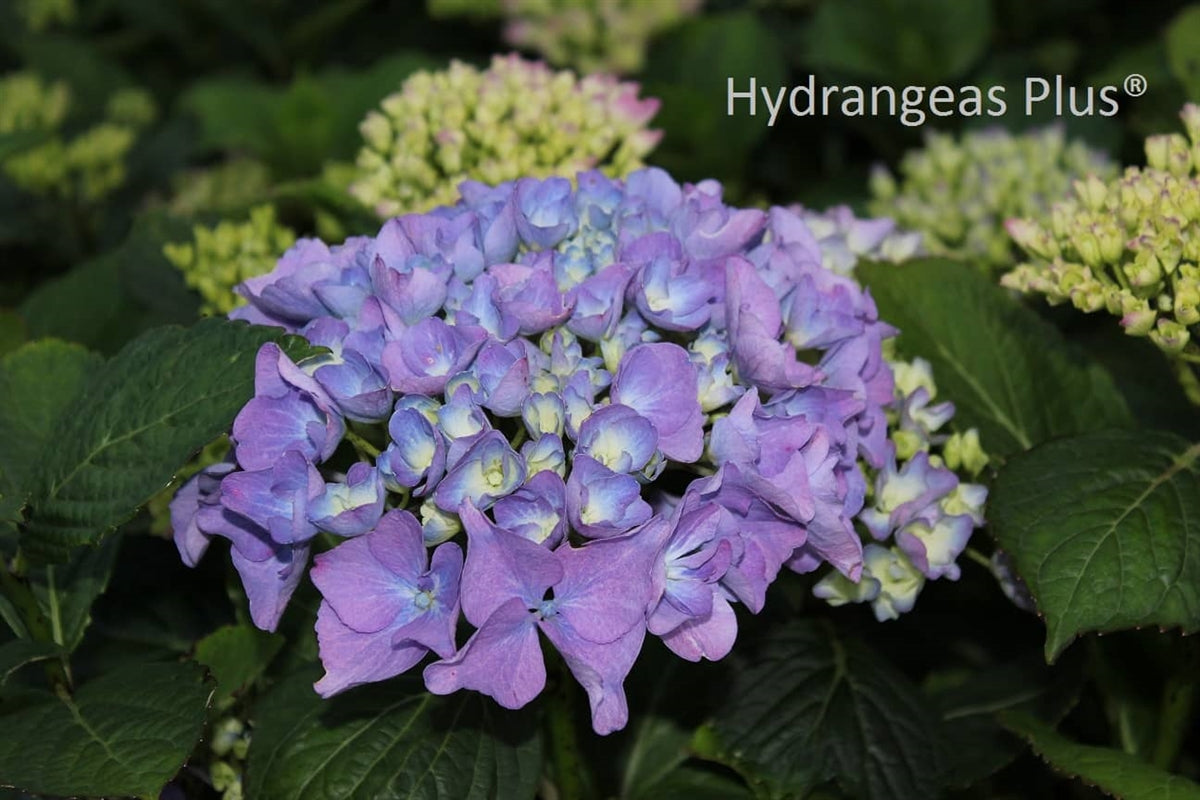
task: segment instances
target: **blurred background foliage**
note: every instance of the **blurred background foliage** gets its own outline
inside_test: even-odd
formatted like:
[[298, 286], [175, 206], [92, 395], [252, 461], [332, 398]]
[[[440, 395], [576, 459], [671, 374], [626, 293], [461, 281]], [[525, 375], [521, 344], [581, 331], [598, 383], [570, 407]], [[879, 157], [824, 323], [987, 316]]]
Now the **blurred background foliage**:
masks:
[[[364, 118], [416, 71], [445, 69], [454, 58], [485, 69], [494, 54], [517, 51], [563, 69], [613, 71], [662, 103], [650, 126], [664, 133], [646, 160], [684, 180], [719, 179], [731, 204], [871, 207], [871, 173], [880, 166], [903, 176], [905, 156], [931, 132], [954, 135], [998, 124], [1013, 133], [1057, 120], [1068, 139], [1103, 152], [1116, 164], [1140, 164], [1146, 135], [1176, 129], [1184, 100], [1200, 98], [1200, 3], [1085, 0], [679, 0], [615, 2], [418, 0], [13, 0], [0, 3], [0, 356], [39, 336], [54, 336], [109, 355], [149, 326], [188, 322], [228, 302], [208, 293], [194, 265], [220, 261], [237, 276], [267, 266], [295, 235], [335, 239], [376, 232], [379, 218], [350, 194]], [[858, 632], [948, 708], [993, 702], [946, 664], [1015, 662], [1008, 679], [1023, 680], [1023, 657], [1040, 649], [1042, 626], [998, 595], [987, 571], [972, 566], [961, 584], [931, 588], [920, 617], [882, 627], [847, 609], [830, 611], [840, 629]], [[220, 567], [210, 558], [204, 575], [185, 571], [167, 541], [132, 537], [83, 651], [94, 673], [123, 650], [177, 654], [233, 615]], [[811, 75], [821, 84], [1008, 86], [1009, 113], [1001, 119], [952, 117], [909, 128], [890, 117], [782, 117], [770, 127], [765, 113], [727, 115], [727, 85], [794, 86]], [[1136, 655], [1154, 644], [1146, 632], [1089, 642], [1128, 668], [1105, 676], [1107, 699], [1083, 697], [1069, 729], [1087, 742], [1107, 739], [1098, 731], [1137, 728], [1128, 719], [1153, 717], [1165, 667]], [[1108, 327], [1051, 312], [1046, 315], [1105, 361], [1138, 414], [1169, 418], [1179, 410], [1169, 372]], [[1055, 119], [1048, 103], [1031, 119], [1019, 107], [1025, 77], [1061, 75], [1066, 86], [1120, 85], [1130, 72], [1145, 76], [1149, 89], [1138, 99], [1121, 94], [1119, 115]], [[955, 777], [964, 797], [1094, 796], [1051, 777], [1032, 790], [1021, 775], [1043, 769], [1029, 752], [990, 783], [982, 778], [1017, 756], [1011, 739], [980, 744], [986, 757], [978, 772]], [[671, 692], [646, 677], [630, 690], [636, 702], [674, 708], [687, 721], [723, 666], [706, 664]], [[745, 635], [806, 610], [812, 599], [790, 595], [767, 605], [779, 611], [748, 621]], [[1048, 715], [1060, 718], [1080, 697], [1080, 672], [1070, 664], [1055, 673], [1068, 701]], [[710, 796], [730, 796], [729, 774], [709, 771]], [[616, 753], [637, 744], [635, 731], [599, 745]], [[282, 659], [311, 660], [311, 654], [284, 650]], [[1193, 753], [1180, 766], [1194, 774], [1200, 766]], [[139, 572], [129, 564], [158, 563], [162, 569]]]

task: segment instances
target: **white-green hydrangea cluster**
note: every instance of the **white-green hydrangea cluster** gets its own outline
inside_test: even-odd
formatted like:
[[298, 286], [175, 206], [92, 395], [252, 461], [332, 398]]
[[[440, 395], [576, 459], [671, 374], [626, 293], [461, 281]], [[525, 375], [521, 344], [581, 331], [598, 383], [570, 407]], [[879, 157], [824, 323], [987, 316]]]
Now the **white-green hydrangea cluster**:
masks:
[[495, 3], [471, 0], [428, 0], [429, 11], [436, 16], [472, 15], [479, 16], [501, 15], [505, 19], [504, 38], [512, 46], [537, 52], [554, 65], [574, 68], [584, 73], [596, 72], [635, 73], [642, 69], [649, 43], [654, 36], [699, 11], [703, 0], [499, 0]]
[[203, 297], [202, 313], [224, 315], [245, 301], [232, 289], [248, 278], [264, 274], [272, 270], [279, 258], [296, 241], [296, 234], [289, 228], [277, 223], [274, 206], [262, 205], [251, 210], [249, 220], [241, 223], [222, 221], [214, 227], [196, 226], [193, 231], [193, 242], [167, 243], [162, 252], [183, 274], [186, 283]]
[[657, 143], [662, 133], [645, 127], [660, 105], [656, 99], [638, 99], [639, 85], [603, 75], [589, 75], [579, 80], [572, 72], [555, 72], [542, 63], [527, 61], [515, 56], [496, 56], [486, 71], [455, 60], [444, 72], [419, 72], [407, 78], [401, 90], [385, 99], [380, 111], [371, 111], [359, 127], [366, 141], [357, 158], [358, 178], [350, 187], [351, 194], [385, 218], [456, 202], [459, 182], [470, 179], [493, 185], [522, 177], [574, 176], [577, 172], [594, 168], [618, 177], [642, 166], [642, 159]]
[[1127, 334], [1147, 337], [1167, 353], [1183, 361], [1200, 362], [1200, 262], [1200, 106], [1189, 104], [1180, 113], [1187, 133], [1152, 136], [1145, 141], [1147, 168], [1131, 167], [1121, 176], [1107, 181], [1094, 177], [1076, 183], [1073, 196], [1054, 205], [1046, 216], [1011, 220], [1007, 230], [1030, 258], [1002, 278], [1003, 285], [1025, 292], [1041, 294], [1052, 304], [1069, 302], [1086, 313], [1104, 310], [1119, 317]]
[[32, 73], [20, 72], [0, 78], [0, 133], [30, 132], [43, 134], [40, 140], [7, 156], [0, 165], [6, 177], [18, 188], [42, 196], [74, 197], [89, 203], [99, 200], [122, 184], [126, 176], [125, 158], [131, 149], [141, 128], [153, 121], [156, 112], [153, 100], [141, 89], [124, 89], [109, 99], [106, 118], [69, 139], [59, 131], [70, 109], [70, 91], [63, 82], [47, 83]]
[[967, 260], [989, 270], [1009, 269], [1016, 258], [1003, 224], [1011, 217], [1037, 217], [1047, 213], [1052, 203], [1066, 196], [1074, 180], [1096, 174], [1102, 181], [1116, 174], [1116, 167], [1102, 154], [1077, 141], [1068, 141], [1061, 127], [1053, 126], [1017, 135], [998, 129], [967, 133], [960, 138], [945, 133], [930, 133], [923, 148], [909, 152], [901, 159], [898, 178], [883, 168], [874, 171], [870, 185], [873, 198], [868, 208], [873, 215], [892, 217], [901, 228], [923, 232], [928, 253]]

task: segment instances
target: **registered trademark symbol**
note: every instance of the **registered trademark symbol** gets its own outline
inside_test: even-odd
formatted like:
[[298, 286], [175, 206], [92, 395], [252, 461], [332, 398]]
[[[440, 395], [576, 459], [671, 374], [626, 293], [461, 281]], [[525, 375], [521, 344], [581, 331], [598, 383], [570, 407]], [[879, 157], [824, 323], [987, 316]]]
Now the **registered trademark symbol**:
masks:
[[1144, 94], [1148, 88], [1146, 78], [1142, 75], [1138, 73], [1131, 73], [1124, 79], [1123, 86], [1125, 93], [1132, 97], [1138, 97]]

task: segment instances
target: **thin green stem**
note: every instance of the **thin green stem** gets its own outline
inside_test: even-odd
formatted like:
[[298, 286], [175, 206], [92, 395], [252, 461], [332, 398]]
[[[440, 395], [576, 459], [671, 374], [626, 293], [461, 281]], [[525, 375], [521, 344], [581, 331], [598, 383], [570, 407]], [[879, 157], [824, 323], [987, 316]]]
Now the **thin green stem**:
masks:
[[381, 451], [365, 438], [360, 435], [348, 427], [345, 432], [345, 436], [353, 445], [360, 456], [367, 457], [374, 459], [380, 455]]
[[1152, 759], [1154, 764], [1166, 770], [1173, 770], [1181, 752], [1184, 740], [1192, 722], [1198, 696], [1197, 688], [1200, 683], [1200, 644], [1190, 639], [1180, 641], [1180, 647], [1184, 648], [1183, 656], [1164, 686], [1158, 717], [1158, 723]]
[[549, 697], [547, 716], [552, 772], [560, 800], [589, 800], [593, 796], [578, 742], [574, 706], [576, 686], [562, 659], [556, 655], [551, 660], [557, 682], [554, 692]]
[[1200, 405], [1200, 378], [1197, 377], [1195, 369], [1187, 362], [1191, 359], [1178, 358], [1173, 361], [1177, 377], [1189, 401], [1196, 405]]
[[964, 552], [967, 557], [979, 564], [989, 571], [992, 571], [993, 567], [991, 559], [986, 556], [975, 548], [967, 547]]
[[[35, 595], [25, 579], [14, 574], [6, 563], [0, 563], [0, 591], [9, 601], [24, 624], [29, 637], [37, 641], [62, 644], [55, 635]], [[71, 682], [65, 654], [59, 658], [46, 662], [47, 679], [56, 690], [70, 691]]]

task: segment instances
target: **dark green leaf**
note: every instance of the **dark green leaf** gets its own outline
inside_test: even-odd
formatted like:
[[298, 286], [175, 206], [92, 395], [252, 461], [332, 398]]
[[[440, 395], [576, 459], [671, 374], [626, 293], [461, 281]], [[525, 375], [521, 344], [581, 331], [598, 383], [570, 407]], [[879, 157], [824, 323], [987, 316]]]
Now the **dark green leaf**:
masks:
[[13, 673], [28, 664], [57, 657], [62, 653], [61, 648], [54, 644], [26, 639], [16, 639], [0, 645], [0, 687], [4, 684]]
[[94, 602], [106, 590], [121, 543], [121, 536], [111, 534], [96, 545], [84, 547], [73, 551], [65, 564], [34, 565], [30, 572], [30, 581], [33, 591], [50, 623], [54, 640], [70, 653], [78, 646], [91, 622], [91, 609]]
[[939, 795], [945, 778], [944, 756], [936, 719], [922, 694], [903, 675], [860, 641], [842, 638], [833, 627], [809, 621], [793, 623], [772, 633], [759, 653], [734, 677], [727, 701], [693, 743], [702, 754], [736, 769], [753, 784], [760, 784], [776, 794], [801, 796], [833, 779], [854, 797], [922, 800]]
[[75, 399], [87, 381], [103, 362], [102, 358], [80, 346], [52, 340], [29, 343], [0, 360], [0, 494], [22, 500], [32, 488], [32, 477], [53, 446], [51, 435], [62, 414]]
[[1106, 372], [1069, 349], [1059, 333], [1032, 311], [1019, 304], [972, 266], [940, 259], [926, 259], [897, 266], [889, 264], [862, 264], [858, 273], [876, 300], [881, 318], [901, 330], [897, 346], [902, 355], [931, 361], [941, 397], [954, 401], [957, 409], [955, 423], [963, 427], [978, 427], [985, 451], [1002, 457], [1026, 449], [1046, 439], [1130, 424], [1128, 408]]
[[541, 770], [541, 744], [532, 713], [508, 712], [476, 693], [461, 692], [443, 698], [426, 693], [419, 679], [402, 678], [352, 691], [330, 700], [323, 700], [312, 691], [312, 674], [300, 673], [273, 689], [260, 704], [247, 767], [247, 796], [272, 800], [316, 800], [329, 797], [362, 800], [384, 797], [433, 798], [440, 800], [471, 800], [477, 798], [533, 798]]
[[14, 312], [0, 309], [0, 356], [4, 356], [18, 349], [26, 340], [26, 333], [24, 321]]
[[132, 337], [157, 321], [122, 285], [121, 276], [122, 262], [118, 251], [82, 264], [61, 277], [42, 284], [26, 298], [18, 310], [27, 325], [30, 338], [55, 337], [78, 343], [106, 354], [114, 353]]
[[5, 697], [0, 704], [0, 781], [30, 792], [57, 795], [156, 795], [181, 766], [201, 733], [209, 690], [200, 667], [194, 663], [133, 664], [84, 684], [73, 697], [60, 697], [47, 692], [26, 692]]
[[1023, 658], [962, 675], [960, 680], [931, 692], [931, 698], [941, 717], [943, 734], [954, 746], [947, 749], [950, 784], [958, 786], [969, 786], [996, 772], [1014, 760], [1023, 750], [1021, 743], [997, 724], [994, 714], [1003, 710], [1022, 710], [1056, 723], [1075, 705], [1084, 680], [1081, 660], [1070, 660], [1050, 669], [1036, 652], [1031, 658]]
[[662, 783], [666, 778], [676, 772], [690, 754], [689, 746], [692, 734], [670, 718], [651, 714], [639, 714], [633, 723], [635, 727], [634, 737], [623, 773], [621, 797], [630, 800], [659, 797]]
[[1200, 447], [1168, 433], [1107, 431], [1049, 443], [1012, 459], [1001, 471], [989, 500], [989, 517], [997, 542], [1010, 553], [1047, 623], [1046, 658], [1053, 661], [1079, 633], [1146, 626], [1179, 627], [1191, 632], [1200, 627]]
[[170, 327], [155, 329], [139, 337], [108, 362], [70, 408], [54, 435], [55, 449], [47, 454], [29, 505], [28, 524], [20, 539], [28, 555], [44, 560], [62, 560], [78, 545], [96, 542], [108, 530], [123, 522], [167, 483], [191, 455], [228, 428], [237, 412], [253, 394], [253, 365], [258, 346], [284, 336], [279, 329], [255, 327], [214, 318], [201, 321], [189, 329]]
[[691, 766], [681, 766], [660, 777], [653, 786], [653, 790], [645, 793], [626, 796], [622, 794], [622, 800], [749, 800], [752, 796], [750, 789], [745, 785], [732, 777]]
[[218, 687], [217, 704], [221, 702], [248, 685], [263, 672], [285, 642], [282, 636], [265, 632], [246, 624], [223, 626], [196, 644], [195, 660], [209, 668], [217, 682]]
[[843, 2], [819, 4], [809, 31], [807, 61], [816, 67], [870, 78], [890, 84], [930, 84], [945, 83], [967, 71], [985, 52], [991, 31], [991, 4], [989, 0], [957, 0], [951, 3], [932, 0], [844, 0]]
[[1006, 712], [999, 718], [1007, 728], [1026, 739], [1050, 766], [1062, 773], [1076, 777], [1114, 797], [1132, 800], [1200, 800], [1200, 785], [1180, 776], [1169, 773], [1116, 749], [1078, 744], [1060, 735], [1049, 726], [1026, 713]]
[[669, 32], [658, 40], [649, 57], [645, 73], [646, 94], [663, 99], [663, 106], [652, 124], [665, 130], [664, 143], [655, 154], [655, 161], [672, 170], [679, 178], [736, 177], [743, 171], [745, 155], [769, 132], [769, 113], [758, 95], [754, 116], [749, 115], [748, 100], [736, 101], [734, 116], [728, 115], [728, 82], [732, 78], [736, 91], [747, 92], [752, 78], [756, 81], [756, 95], [761, 93], [763, 87], [776, 92], [786, 79], [786, 66], [780, 45], [770, 28], [751, 11], [701, 16]]

